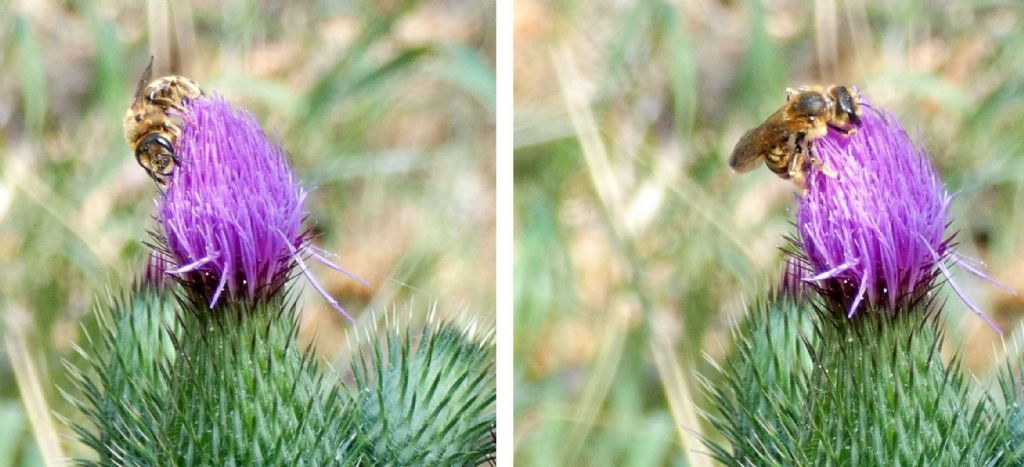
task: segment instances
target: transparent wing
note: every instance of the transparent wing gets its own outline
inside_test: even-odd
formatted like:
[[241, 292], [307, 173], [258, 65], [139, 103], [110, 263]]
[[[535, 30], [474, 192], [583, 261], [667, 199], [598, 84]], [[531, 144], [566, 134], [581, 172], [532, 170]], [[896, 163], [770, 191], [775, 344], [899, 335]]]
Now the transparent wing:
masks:
[[148, 65], [144, 71], [137, 86], [133, 99], [130, 106], [132, 109], [136, 109], [143, 101], [144, 90], [152, 78], [153, 64], [153, 58], [151, 55]]

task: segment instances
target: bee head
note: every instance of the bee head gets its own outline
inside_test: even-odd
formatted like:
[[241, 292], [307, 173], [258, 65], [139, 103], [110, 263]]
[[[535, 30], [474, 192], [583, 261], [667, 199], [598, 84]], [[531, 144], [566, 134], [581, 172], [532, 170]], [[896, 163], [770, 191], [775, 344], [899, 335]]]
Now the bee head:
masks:
[[855, 87], [852, 92], [845, 86], [831, 86], [828, 91], [836, 105], [834, 121], [841, 127], [848, 127], [852, 125], [859, 127], [861, 124], [860, 115], [859, 96]]
[[172, 173], [177, 159], [172, 145], [167, 137], [160, 133], [150, 133], [143, 138], [136, 148], [135, 154], [137, 162], [157, 181], [163, 183], [166, 177]]

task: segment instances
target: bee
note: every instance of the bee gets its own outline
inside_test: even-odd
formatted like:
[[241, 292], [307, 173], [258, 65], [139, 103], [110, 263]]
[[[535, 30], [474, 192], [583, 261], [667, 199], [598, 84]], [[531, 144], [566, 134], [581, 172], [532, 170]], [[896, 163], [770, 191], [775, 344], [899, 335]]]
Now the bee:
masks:
[[148, 65], [140, 78], [132, 101], [127, 111], [123, 122], [125, 138], [128, 144], [133, 150], [137, 161], [157, 183], [166, 184], [169, 177], [180, 162], [175, 152], [175, 146], [181, 134], [181, 120], [180, 116], [169, 114], [170, 110], [185, 112], [183, 105], [185, 101], [202, 97], [204, 93], [194, 81], [181, 76], [167, 76], [151, 81], [153, 62], [152, 56]]
[[808, 160], [829, 176], [835, 176], [835, 172], [823, 164], [817, 156], [814, 141], [827, 134], [829, 127], [846, 136], [852, 135], [861, 125], [860, 95], [856, 88], [833, 84], [826, 89], [819, 86], [802, 87], [797, 90], [787, 89], [785, 104], [762, 124], [746, 132], [737, 143], [731, 155], [729, 165], [737, 173], [743, 173], [755, 169], [763, 159], [769, 169], [784, 179], [791, 179], [802, 192], [806, 192], [806, 167]]

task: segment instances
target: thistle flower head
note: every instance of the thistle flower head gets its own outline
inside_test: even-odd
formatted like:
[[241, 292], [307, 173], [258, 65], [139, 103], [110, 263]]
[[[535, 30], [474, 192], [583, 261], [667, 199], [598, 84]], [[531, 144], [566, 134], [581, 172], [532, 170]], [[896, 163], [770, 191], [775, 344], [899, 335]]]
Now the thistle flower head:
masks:
[[777, 296], [799, 298], [803, 296], [808, 286], [803, 279], [809, 276], [809, 272], [805, 263], [794, 257], [789, 257], [785, 259], [781, 276], [776, 290]]
[[[819, 170], [809, 174], [807, 195], [798, 200], [797, 224], [799, 239], [807, 265], [814, 273], [804, 280], [815, 283], [828, 297], [837, 297], [847, 307], [847, 316], [853, 316], [864, 301], [871, 307], [883, 307], [894, 314], [919, 300], [936, 285], [936, 279], [940, 273], [950, 278], [944, 262], [961, 262], [954, 250], [953, 234], [948, 234], [950, 196], [922, 148], [915, 146], [893, 116], [883, 110], [864, 105], [862, 125], [858, 132], [847, 137], [830, 130], [829, 135], [814, 142], [819, 156], [837, 175], [833, 177]], [[974, 311], [981, 313], [951, 280], [954, 289]]]
[[143, 272], [141, 279], [142, 284], [153, 288], [160, 289], [166, 286], [167, 282], [165, 273], [169, 268], [166, 256], [156, 251], [150, 251], [147, 257]]
[[[160, 201], [158, 218], [162, 235], [161, 242], [174, 269], [168, 272], [178, 277], [192, 294], [208, 303], [211, 308], [223, 297], [233, 300], [243, 299], [253, 301], [267, 296], [280, 289], [292, 274], [297, 264], [306, 273], [302, 255], [321, 257], [314, 252], [309, 242], [309, 231], [302, 226], [306, 213], [303, 204], [307, 193], [294, 175], [279, 144], [271, 142], [250, 113], [233, 107], [218, 95], [189, 102], [183, 115], [182, 133], [175, 148], [180, 161]], [[313, 284], [336, 308], [340, 308], [307, 273]]]

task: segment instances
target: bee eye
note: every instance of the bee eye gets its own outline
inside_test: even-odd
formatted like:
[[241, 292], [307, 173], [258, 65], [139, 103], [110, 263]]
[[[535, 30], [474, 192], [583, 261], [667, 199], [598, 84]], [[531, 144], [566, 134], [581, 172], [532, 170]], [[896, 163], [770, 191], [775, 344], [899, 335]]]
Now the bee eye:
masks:
[[837, 86], [831, 91], [840, 110], [848, 114], [853, 114], [855, 105], [853, 96], [845, 86]]
[[174, 152], [173, 147], [168, 139], [159, 133], [152, 133], [143, 138], [139, 145], [140, 150], [148, 151], [153, 144], [158, 145], [159, 146], [168, 153], [173, 154]]
[[827, 106], [827, 101], [820, 93], [814, 92], [806, 92], [800, 96], [796, 104], [795, 110], [801, 114], [809, 116], [809, 117], [823, 113]]

